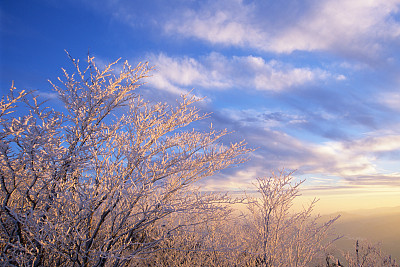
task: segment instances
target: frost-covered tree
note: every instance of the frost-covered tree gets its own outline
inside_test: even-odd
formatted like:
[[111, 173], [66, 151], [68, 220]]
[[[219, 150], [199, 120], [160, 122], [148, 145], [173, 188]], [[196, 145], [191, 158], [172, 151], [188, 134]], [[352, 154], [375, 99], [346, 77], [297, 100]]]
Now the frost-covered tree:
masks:
[[348, 251], [344, 252], [344, 257], [347, 263], [346, 267], [347, 266], [354, 267], [371, 267], [375, 266], [390, 267], [398, 267], [399, 265], [395, 259], [381, 251], [379, 243], [375, 245], [371, 244], [367, 241], [360, 242], [358, 239], [355, 243], [355, 251]]
[[[194, 105], [201, 99], [184, 94], [174, 107], [163, 103], [149, 103], [142, 98], [139, 87], [150, 70], [147, 64], [140, 64], [133, 68], [125, 62], [117, 75], [113, 68], [114, 63], [98, 69], [92, 57], [88, 57], [87, 66], [82, 70], [78, 60], [72, 60], [76, 72], [72, 76], [64, 70], [65, 77], [54, 88], [65, 108], [51, 108], [39, 102], [39, 98], [32, 93], [23, 92], [17, 93], [13, 85], [8, 95], [3, 97], [0, 103], [0, 253], [1, 264], [12, 266], [56, 266], [60, 265], [77, 266], [124, 266], [143, 258], [160, 249], [160, 244], [173, 234], [177, 235], [187, 224], [194, 225], [210, 221], [212, 214], [224, 213], [225, 206], [217, 204], [226, 200], [217, 196], [203, 193], [193, 189], [192, 184], [223, 169], [243, 162], [248, 151], [243, 142], [224, 145], [219, 140], [229, 132], [217, 131], [211, 127], [208, 131], [202, 132], [188, 128], [191, 123], [205, 118]], [[192, 220], [179, 220], [188, 217]]]
[[292, 209], [293, 202], [300, 193], [300, 186], [303, 182], [295, 183], [292, 174], [281, 171], [270, 176], [257, 179], [255, 184], [256, 194], [249, 195], [236, 205], [247, 206], [247, 212], [235, 205], [233, 213], [218, 214], [224, 220], [213, 220], [207, 219], [205, 223], [181, 230], [185, 232], [179, 235], [171, 235], [163, 241], [161, 249], [146, 261], [147, 266], [246, 266], [250, 267], [257, 266], [320, 266], [325, 263], [326, 250], [336, 238], [331, 237], [330, 228], [338, 217], [325, 221], [312, 213], [316, 200], [302, 210], [296, 210]]
[[333, 223], [340, 217], [338, 216], [326, 222], [319, 222], [319, 216], [315, 216], [311, 213], [317, 201], [315, 198], [310, 205], [302, 210], [298, 211], [293, 211], [292, 206], [295, 199], [299, 194], [299, 187], [305, 181], [295, 182], [291, 172], [287, 173], [283, 170], [277, 173], [274, 172], [269, 176], [257, 179], [255, 184], [258, 195], [255, 197], [248, 196], [248, 204], [249, 214], [247, 222], [248, 231], [244, 242], [248, 246], [246, 251], [249, 258], [250, 266], [308, 266], [315, 257], [324, 252], [333, 240], [329, 241], [328, 230]]

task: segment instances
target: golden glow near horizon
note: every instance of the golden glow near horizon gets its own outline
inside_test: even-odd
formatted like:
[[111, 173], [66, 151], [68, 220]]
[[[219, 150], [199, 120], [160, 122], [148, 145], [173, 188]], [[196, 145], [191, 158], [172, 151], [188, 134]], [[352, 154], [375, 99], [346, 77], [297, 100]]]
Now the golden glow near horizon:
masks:
[[338, 212], [341, 212], [364, 209], [372, 209], [386, 207], [395, 207], [400, 206], [400, 193], [399, 188], [393, 187], [392, 188], [386, 187], [367, 187], [363, 188], [352, 188], [344, 189], [322, 190], [302, 190], [302, 195], [298, 197], [295, 204], [295, 208], [299, 208], [303, 205], [307, 206], [314, 197], [319, 199], [319, 200], [314, 209], [317, 213], [326, 214]]
[[[314, 198], [319, 199], [314, 208], [315, 213], [326, 214], [349, 211], [390, 207], [395, 207], [400, 206], [400, 187], [395, 185], [391, 186], [385, 185], [357, 185], [348, 183], [346, 180], [339, 177], [327, 176], [318, 177], [314, 175], [310, 177], [297, 177], [296, 182], [303, 180], [305, 181], [299, 188], [299, 196], [295, 198], [293, 208], [296, 210], [309, 205]], [[247, 173], [243, 171], [238, 171], [235, 176], [223, 179], [221, 183], [218, 179], [209, 179], [202, 187], [207, 191], [227, 191], [236, 195], [244, 196], [244, 191], [254, 196], [255, 190], [251, 177], [257, 177], [257, 174], [250, 169]]]
[[[319, 199], [314, 208], [315, 213], [326, 214], [341, 212], [400, 206], [400, 187], [395, 185], [391, 186], [377, 185], [359, 185], [351, 184], [344, 180], [338, 177], [332, 177], [326, 176], [320, 177], [312, 176], [310, 177], [297, 177], [296, 181], [305, 180], [303, 184], [299, 187], [299, 196], [295, 198], [293, 208], [297, 210], [308, 206], [314, 198]], [[255, 197], [255, 188], [250, 177], [257, 177], [257, 174], [251, 171], [247, 173], [243, 171], [238, 171], [235, 176], [223, 179], [222, 182], [217, 179], [208, 179], [202, 186], [203, 190], [208, 191], [216, 191], [229, 192], [234, 195], [244, 196], [244, 191]], [[239, 184], [237, 181], [241, 181]]]

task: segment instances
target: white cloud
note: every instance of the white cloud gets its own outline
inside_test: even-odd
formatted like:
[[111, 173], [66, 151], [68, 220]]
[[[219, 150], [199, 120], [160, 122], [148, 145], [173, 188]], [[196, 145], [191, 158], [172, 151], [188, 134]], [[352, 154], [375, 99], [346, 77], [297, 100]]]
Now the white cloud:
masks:
[[273, 69], [273, 67], [269, 65], [265, 65], [265, 72], [259, 74], [255, 77], [254, 81], [256, 89], [265, 90], [278, 90], [304, 84], [305, 83], [310, 82], [318, 78], [323, 78], [324, 74], [322, 71], [318, 71], [314, 72], [309, 69], [305, 68], [295, 68], [285, 71], [281, 71]]
[[239, 0], [233, 1], [222, 1], [204, 2], [204, 6], [199, 10], [193, 10], [179, 11], [183, 16], [176, 16], [167, 22], [164, 26], [164, 30], [168, 33], [178, 33], [185, 36], [200, 38], [214, 44], [222, 44], [243, 46], [247, 45], [258, 46], [262, 45], [266, 40], [263, 32], [250, 22], [248, 18], [252, 17], [252, 6], [246, 6]]
[[391, 14], [398, 11], [398, 5], [400, 1], [368, 1], [362, 0], [356, 1], [338, 0], [323, 1], [313, 7], [309, 15], [300, 20], [297, 24], [275, 37], [271, 45], [271, 49], [277, 52], [291, 52], [295, 50], [323, 50], [348, 49], [372, 53], [379, 49], [378, 41], [382, 38], [398, 38], [400, 31], [400, 27], [398, 23], [390, 19]]
[[[357, 181], [361, 184], [365, 182], [371, 183], [370, 178], [375, 177], [375, 183], [380, 184], [380, 177], [386, 182], [392, 177], [398, 177], [397, 170], [391, 169], [383, 170], [377, 168], [377, 160], [382, 157], [385, 153], [400, 151], [400, 135], [381, 135], [383, 136], [361, 138], [350, 141], [342, 141], [328, 142], [321, 144], [306, 144], [312, 157], [301, 159], [303, 166], [308, 166], [310, 172], [330, 174], [350, 180]], [[392, 183], [398, 183], [394, 179]]]
[[357, 153], [375, 153], [388, 152], [393, 151], [400, 150], [400, 135], [393, 134], [387, 135], [380, 133], [380, 136], [370, 136], [356, 141], [347, 145], [346, 144], [346, 149], [359, 152]]
[[196, 86], [215, 89], [218, 88], [227, 88], [231, 86], [228, 82], [223, 80], [219, 73], [218, 69], [214, 68], [209, 69], [202, 63], [193, 58], [187, 57], [172, 58], [160, 53], [159, 55], [151, 55], [150, 58], [151, 62], [155, 65], [155, 74], [149, 79], [149, 83], [156, 88], [168, 91], [172, 93], [181, 93]]
[[160, 75], [156, 75], [148, 78], [147, 80], [150, 85], [158, 89], [166, 91], [174, 94], [178, 94], [178, 95], [187, 93], [187, 90], [180, 88], [174, 85], [166, 78]]
[[[296, 50], [310, 51], [317, 50], [349, 51], [370, 56], [380, 51], [382, 41], [397, 39], [400, 34], [400, 24], [391, 17], [399, 11], [400, 0], [355, 0], [351, 1], [345, 0], [310, 1], [311, 4], [304, 3], [304, 10], [294, 17], [289, 11], [285, 18], [276, 18], [280, 23], [271, 22], [270, 17], [274, 18], [276, 14], [269, 10], [268, 5], [264, 6], [256, 2], [247, 5], [241, 0], [227, 2], [223, 0], [211, 2], [206, 2], [197, 9], [179, 11], [182, 15], [176, 14], [165, 23], [164, 29], [167, 33], [199, 38], [213, 44], [231, 45], [242, 47], [250, 47], [261, 50], [282, 53], [290, 53]], [[289, 8], [282, 2], [280, 9], [283, 10]]]
[[154, 76], [149, 80], [152, 85], [157, 88], [177, 93], [184, 89], [200, 88], [212, 90], [220, 89], [228, 89], [233, 87], [247, 89], [252, 89], [272, 91], [279, 91], [284, 90], [309, 83], [334, 77], [325, 70], [295, 67], [294, 66], [273, 60], [266, 62], [262, 57], [246, 56], [241, 57], [235, 56], [229, 58], [217, 53], [212, 53], [198, 59], [187, 57], [172, 58], [162, 54], [150, 56], [152, 64], [155, 64], [156, 72]]
[[[223, 113], [232, 121], [241, 126], [239, 130], [253, 146], [261, 148], [252, 154], [259, 154], [258, 158], [252, 157], [251, 166], [267, 170], [284, 167], [293, 170], [297, 170], [301, 174], [310, 173], [340, 177], [346, 181], [353, 184], [399, 185], [398, 165], [391, 166], [387, 164], [385, 169], [381, 161], [386, 162], [388, 156], [396, 157], [400, 151], [400, 135], [395, 133], [389, 133], [385, 131], [376, 132], [369, 135], [345, 141], [332, 141], [319, 143], [315, 141], [307, 141], [291, 136], [283, 131], [285, 125], [296, 119], [305, 119], [297, 115], [255, 110], [227, 110]], [[268, 118], [276, 118], [272, 122]]]
[[392, 92], [390, 93], [382, 93], [378, 98], [380, 103], [391, 109], [392, 109], [395, 111], [400, 111], [400, 104], [399, 106], [400, 100], [400, 93], [396, 92]]
[[[289, 170], [297, 170], [296, 175], [310, 174], [333, 177], [335, 182], [329, 182], [330, 186], [341, 186], [345, 187], [374, 185], [375, 186], [400, 186], [400, 175], [398, 171], [398, 164], [384, 167], [381, 161], [386, 162], [388, 157], [392, 152], [395, 157], [400, 150], [400, 135], [383, 131], [345, 141], [332, 141], [319, 143], [315, 141], [307, 141], [294, 137], [283, 131], [285, 125], [296, 119], [303, 119], [299, 116], [294, 114], [264, 110], [239, 110], [229, 109], [221, 113], [231, 123], [239, 126], [236, 130], [240, 136], [246, 136], [246, 140], [254, 147], [259, 147], [256, 151], [252, 153], [251, 160], [246, 167], [235, 172], [230, 172], [226, 175], [217, 176], [214, 180], [206, 181], [211, 186], [210, 190], [216, 190], [222, 188], [239, 188], [255, 177], [264, 175], [270, 171], [279, 169], [283, 167]], [[269, 118], [276, 118], [270, 121]], [[314, 181], [309, 182], [315, 185]]]
[[342, 142], [329, 142], [319, 145], [312, 145], [312, 151], [314, 152], [315, 168], [312, 172], [318, 172], [327, 173], [338, 176], [343, 177], [347, 177], [357, 175], [365, 175], [378, 172], [377, 171], [372, 161], [372, 158], [368, 154], [360, 153], [360, 151], [347, 149], [344, 147]]
[[340, 74], [336, 76], [336, 78], [338, 81], [342, 81], [347, 79], [348, 78], [344, 75]]

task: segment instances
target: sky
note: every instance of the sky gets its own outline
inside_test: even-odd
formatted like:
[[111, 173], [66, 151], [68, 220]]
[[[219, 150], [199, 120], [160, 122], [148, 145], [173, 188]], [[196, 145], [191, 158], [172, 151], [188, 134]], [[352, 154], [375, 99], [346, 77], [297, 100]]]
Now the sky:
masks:
[[106, 64], [121, 58], [133, 64], [148, 61], [154, 70], [141, 90], [148, 100], [173, 102], [180, 94], [189, 92], [206, 98], [200, 105], [201, 111], [212, 114], [203, 124], [198, 124], [199, 130], [207, 128], [211, 122], [214, 127], [234, 131], [224, 142], [235, 142], [245, 139], [249, 147], [256, 148], [247, 163], [220, 173], [201, 183], [205, 190], [232, 191], [250, 190], [252, 181], [257, 177], [269, 176], [271, 171], [282, 170], [295, 171], [296, 178], [305, 180], [302, 188], [304, 197], [319, 197], [322, 211], [400, 206], [400, 0], [286, 0], [282, 1], [220, 0], [201, 1], [189, 0], [147, 0], [64, 0], [2, 0], [0, 4], [0, 90], [3, 97], [14, 79], [17, 89], [35, 90], [42, 96], [53, 100], [54, 94], [48, 80], [56, 81], [62, 74], [61, 68], [73, 69], [64, 49], [73, 57], [84, 60], [88, 54], [94, 56], [98, 64]]

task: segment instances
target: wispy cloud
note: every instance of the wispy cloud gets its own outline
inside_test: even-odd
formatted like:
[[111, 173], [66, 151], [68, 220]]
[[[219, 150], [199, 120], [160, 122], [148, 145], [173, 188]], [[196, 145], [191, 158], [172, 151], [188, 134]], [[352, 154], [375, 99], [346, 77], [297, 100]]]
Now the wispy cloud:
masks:
[[[391, 169], [385, 170], [376, 166], [376, 161], [385, 157], [389, 154], [396, 152], [400, 152], [400, 135], [388, 135], [390, 136], [368, 137], [346, 141], [327, 142], [319, 144], [307, 144], [302, 141], [302, 147], [307, 148], [308, 156], [299, 159], [301, 168], [306, 168], [307, 172], [333, 175], [338, 177], [342, 177], [348, 182], [352, 184], [365, 185], [371, 184], [390, 185], [400, 185], [399, 173]], [[400, 160], [400, 155], [397, 154], [397, 160]]]
[[296, 50], [351, 50], [353, 53], [359, 51], [366, 53], [374, 53], [382, 48], [380, 44], [383, 38], [388, 39], [398, 38], [400, 32], [400, 24], [391, 16], [398, 11], [398, 5], [400, 1], [350, 1], [342, 0], [340, 1], [321, 1], [315, 4], [310, 8], [308, 16], [305, 16], [299, 20], [297, 24], [282, 32], [274, 38], [271, 48], [278, 52], [290, 52]]
[[264, 109], [259, 110], [251, 109], [244, 109], [240, 110], [234, 109], [224, 109], [220, 111], [225, 117], [237, 122], [244, 126], [257, 127], [267, 129], [276, 128], [280, 128], [284, 126], [307, 122], [307, 118], [300, 115], [281, 111], [270, 110]]
[[[249, 20], [252, 16], [254, 5], [245, 5], [239, 0], [233, 1], [205, 1], [200, 9], [192, 9], [188, 8], [178, 12], [183, 15], [172, 18], [165, 24], [164, 28], [167, 33], [177, 33], [184, 36], [195, 37], [216, 44], [243, 46], [249, 45], [257, 47], [262, 46], [265, 42], [265, 33]], [[229, 9], [225, 8], [229, 5]]]
[[387, 92], [379, 95], [379, 100], [377, 100], [385, 106], [395, 111], [400, 111], [400, 104], [399, 106], [400, 100], [400, 93], [396, 92]]
[[275, 60], [265, 61], [262, 57], [248, 56], [240, 56], [227, 57], [214, 52], [208, 55], [199, 57], [198, 59], [187, 57], [169, 57], [163, 54], [149, 56], [156, 69], [156, 74], [150, 81], [155, 87], [173, 92], [179, 92], [178, 88], [198, 87], [208, 90], [218, 90], [234, 88], [268, 91], [279, 91], [288, 89], [318, 81], [330, 79], [335, 79], [342, 80], [342, 76], [330, 74], [328, 71], [317, 68], [297, 67]]
[[288, 134], [285, 127], [292, 123], [296, 123], [305, 119], [298, 115], [284, 112], [275, 113], [250, 110], [237, 111], [227, 110], [224, 116], [234, 124], [239, 135], [246, 136], [247, 141], [259, 149], [254, 152], [250, 164], [260, 177], [271, 170], [284, 167], [291, 170], [297, 170], [298, 174], [314, 173], [324, 176], [334, 176], [336, 182], [341, 179], [345, 182], [341, 185], [385, 185], [400, 186], [400, 177], [396, 168], [389, 168], [385, 169], [377, 165], [378, 161], [390, 158], [396, 161], [400, 160], [400, 134], [388, 134], [386, 130], [374, 133], [368, 136], [362, 136], [348, 140], [329, 141], [317, 142], [313, 140], [308, 141]]
[[180, 93], [183, 91], [197, 87], [219, 89], [228, 88], [231, 86], [231, 82], [222, 76], [218, 67], [218, 63], [213, 60], [213, 55], [203, 59], [206, 62], [200, 62], [194, 58], [186, 57], [173, 58], [162, 54], [150, 56], [151, 61], [155, 66], [155, 75], [150, 80], [151, 85], [159, 89], [163, 89], [175, 93]]
[[[198, 38], [213, 44], [219, 44], [231, 46], [250, 47], [264, 51], [283, 53], [290, 53], [296, 50], [308, 51], [321, 50], [335, 51], [349, 55], [351, 53], [369, 55], [376, 53], [382, 49], [382, 41], [398, 38], [400, 33], [400, 25], [393, 16], [398, 12], [399, 0], [381, 1], [349, 1], [345, 0], [311, 1], [302, 2], [303, 6], [299, 7], [294, 1], [289, 1], [279, 8], [290, 10], [285, 12], [279, 12], [280, 18], [276, 17], [274, 5], [270, 3], [262, 4], [258, 2], [230, 1], [221, 0], [219, 1], [206, 2], [195, 10], [191, 8], [184, 8], [178, 12], [166, 22], [164, 28], [167, 33]], [[274, 22], [269, 18], [275, 18]], [[229, 10], [225, 7], [229, 5]]]

